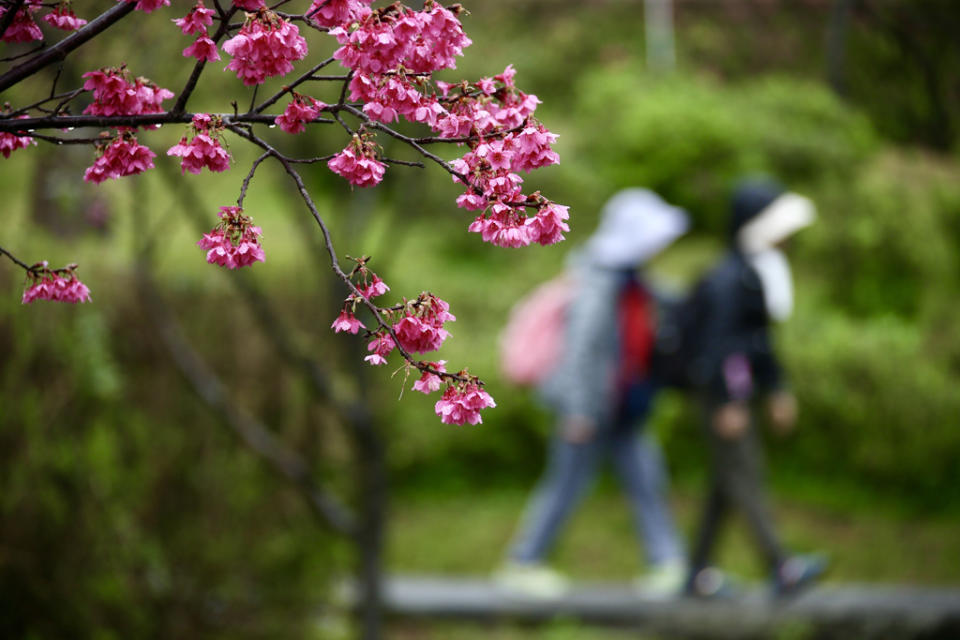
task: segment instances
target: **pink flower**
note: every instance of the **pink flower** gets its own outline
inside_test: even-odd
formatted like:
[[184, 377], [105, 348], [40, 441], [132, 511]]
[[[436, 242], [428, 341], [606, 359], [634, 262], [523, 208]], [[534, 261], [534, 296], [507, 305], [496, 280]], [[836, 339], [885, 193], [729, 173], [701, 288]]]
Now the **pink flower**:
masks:
[[198, 0], [197, 5], [189, 11], [185, 17], [172, 20], [181, 30], [184, 35], [191, 35], [198, 34], [207, 35], [207, 28], [212, 24], [214, 11], [205, 7], [202, 0]]
[[501, 247], [516, 248], [528, 245], [535, 240], [530, 229], [527, 225], [527, 219], [511, 207], [498, 203], [492, 207], [492, 214], [488, 217], [478, 216], [468, 228], [468, 231], [479, 233], [484, 241]]
[[344, 309], [336, 319], [331, 326], [335, 333], [344, 332], [348, 332], [352, 334], [357, 334], [360, 328], [365, 328], [365, 325], [354, 316], [354, 314]]
[[321, 109], [325, 108], [327, 104], [307, 96], [303, 96], [294, 92], [293, 98], [282, 114], [275, 119], [276, 124], [284, 131], [291, 134], [297, 134], [305, 131], [305, 123], [315, 120]]
[[[25, 135], [20, 135], [26, 132], [19, 131], [15, 133], [0, 132], [0, 152], [5, 158], [9, 158], [12, 152], [17, 150], [26, 148], [31, 144], [36, 146], [36, 142], [32, 137]], [[17, 119], [25, 119], [31, 117], [27, 115], [22, 115]]]
[[536, 127], [530, 126], [524, 128], [522, 132], [516, 136], [515, 141], [517, 150], [514, 161], [514, 168], [518, 170], [531, 171], [538, 168], [558, 163], [560, 158], [557, 153], [551, 149], [551, 145], [555, 142], [558, 136], [550, 132], [541, 124]]
[[[442, 384], [442, 379], [440, 376], [425, 370], [420, 379], [414, 382], [413, 386], [413, 390], [428, 394], [433, 392], [439, 390]], [[435, 362], [431, 362], [425, 363], [435, 370], [442, 373], [446, 372], [445, 365], [446, 361], [443, 360]]]
[[565, 220], [569, 219], [568, 207], [551, 203], [539, 210], [536, 216], [527, 219], [525, 225], [529, 232], [531, 241], [544, 245], [554, 244], [565, 239], [562, 233], [571, 230]]
[[54, 10], [43, 17], [44, 21], [56, 28], [67, 31], [73, 31], [87, 24], [86, 20], [77, 17], [68, 5], [58, 5]]
[[385, 293], [391, 289], [375, 274], [373, 274], [371, 283], [365, 287], [359, 289], [362, 296], [367, 299], [385, 294]]
[[385, 164], [373, 158], [362, 154], [358, 157], [357, 152], [352, 146], [348, 146], [327, 163], [330, 170], [346, 179], [353, 185], [361, 187], [375, 186], [381, 182], [386, 168]]
[[119, 115], [134, 115], [164, 112], [162, 104], [164, 100], [172, 98], [174, 94], [168, 90], [160, 87], [144, 78], [140, 78], [130, 81], [129, 75], [124, 67], [118, 68], [107, 68], [82, 74], [86, 79], [83, 88], [93, 92], [93, 102], [84, 109], [83, 114], [108, 116]]
[[448, 387], [439, 401], [435, 405], [435, 412], [445, 424], [461, 424], [469, 423], [475, 425], [483, 422], [479, 412], [484, 408], [496, 406], [493, 398], [476, 384], [468, 383]]
[[292, 62], [302, 59], [308, 51], [305, 39], [299, 35], [299, 27], [269, 11], [263, 10], [248, 19], [241, 28], [238, 34], [223, 44], [223, 50], [233, 58], [226, 68], [235, 71], [245, 85], [250, 86], [263, 83], [266, 78], [286, 74], [293, 70]]
[[64, 269], [54, 270], [47, 269], [45, 261], [43, 266], [30, 271], [28, 275], [33, 283], [25, 289], [22, 298], [22, 304], [29, 304], [36, 300], [46, 300], [62, 302], [81, 303], [90, 301], [90, 292], [88, 287], [78, 279], [75, 273], [75, 265], [71, 265]]
[[[18, 43], [29, 42], [43, 39], [43, 34], [39, 27], [34, 21], [31, 15], [31, 9], [25, 5], [15, 13], [14, 18], [3, 34], [2, 41], [10, 43]], [[5, 7], [0, 7], [0, 16], [4, 15], [8, 9]]]
[[388, 363], [386, 357], [395, 347], [394, 341], [388, 333], [379, 333], [375, 339], [368, 344], [368, 351], [373, 352], [363, 359], [373, 365], [380, 365]]
[[204, 234], [197, 245], [206, 252], [207, 263], [216, 264], [230, 269], [234, 269], [265, 261], [265, 255], [259, 240], [263, 231], [258, 227], [253, 225], [251, 218], [242, 214], [242, 209], [235, 206], [223, 206], [219, 214], [221, 221], [211, 232]]
[[199, 60], [204, 61], [216, 61], [221, 59], [219, 53], [213, 40], [206, 36], [198, 38], [193, 44], [182, 50], [183, 57], [194, 57]]
[[[312, 21], [323, 27], [333, 27], [350, 24], [360, 18], [364, 10], [373, 0], [314, 0], [305, 15]], [[318, 9], [320, 5], [324, 6]]]
[[115, 179], [126, 176], [138, 174], [155, 167], [152, 160], [157, 156], [147, 147], [139, 144], [135, 136], [131, 134], [122, 134], [102, 150], [101, 155], [97, 158], [92, 166], [87, 169], [84, 175], [84, 181], [99, 183], [107, 179]]
[[[136, 9], [149, 13], [162, 7], [171, 5], [169, 0], [136, 0]], [[125, 1], [129, 3], [135, 0], [116, 0], [119, 1]]]
[[231, 157], [221, 145], [217, 134], [221, 128], [219, 121], [214, 123], [208, 114], [196, 114], [193, 120], [193, 128], [196, 134], [189, 142], [185, 136], [167, 151], [167, 155], [181, 157], [181, 172], [186, 173], [199, 174], [204, 167], [214, 172], [222, 172], [229, 169]]
[[404, 311], [404, 317], [394, 324], [392, 328], [400, 345], [408, 352], [421, 353], [438, 350], [450, 333], [442, 326], [449, 321], [455, 321], [456, 317], [449, 313], [449, 305], [444, 301], [428, 293], [422, 293], [416, 301], [407, 305]]
[[238, 7], [248, 11], [256, 11], [261, 7], [265, 6], [263, 0], [234, 0], [233, 4]]

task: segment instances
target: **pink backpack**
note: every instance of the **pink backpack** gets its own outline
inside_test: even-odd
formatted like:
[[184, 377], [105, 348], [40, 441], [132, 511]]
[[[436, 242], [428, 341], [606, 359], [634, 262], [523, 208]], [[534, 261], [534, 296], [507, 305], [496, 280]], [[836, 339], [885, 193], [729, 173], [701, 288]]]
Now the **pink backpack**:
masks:
[[560, 362], [565, 336], [565, 321], [566, 309], [575, 296], [575, 280], [566, 273], [543, 283], [516, 303], [512, 308], [500, 339], [501, 370], [507, 380], [518, 385], [535, 386], [543, 382]]

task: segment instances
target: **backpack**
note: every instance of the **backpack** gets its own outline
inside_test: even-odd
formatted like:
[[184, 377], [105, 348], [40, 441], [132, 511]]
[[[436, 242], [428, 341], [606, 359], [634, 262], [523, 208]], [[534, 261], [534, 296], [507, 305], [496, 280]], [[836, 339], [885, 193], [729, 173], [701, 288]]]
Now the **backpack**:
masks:
[[559, 363], [562, 356], [565, 337], [565, 323], [566, 310], [576, 294], [576, 281], [568, 274], [562, 274], [542, 284], [518, 301], [511, 310], [505, 327], [500, 337], [500, 359], [503, 376], [512, 383], [523, 386], [537, 386], [543, 382]]
[[703, 384], [700, 362], [703, 349], [702, 336], [704, 309], [702, 284], [698, 284], [692, 291], [681, 297], [660, 301], [660, 315], [658, 319], [657, 335], [651, 361], [651, 374], [661, 386], [684, 390], [696, 389]]

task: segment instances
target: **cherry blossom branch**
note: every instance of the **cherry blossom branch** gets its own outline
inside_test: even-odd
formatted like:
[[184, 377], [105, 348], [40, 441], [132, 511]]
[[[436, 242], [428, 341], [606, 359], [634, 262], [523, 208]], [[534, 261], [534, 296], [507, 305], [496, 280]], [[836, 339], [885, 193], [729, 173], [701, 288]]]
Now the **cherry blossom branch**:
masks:
[[314, 73], [332, 63], [335, 59], [330, 57], [316, 65], [307, 72], [302, 75], [289, 85], [285, 86], [278, 92], [252, 110], [255, 113], [260, 113], [273, 104], [296, 87], [308, 80], [312, 79]]
[[[206, 62], [203, 60], [198, 60], [195, 65], [187, 82], [181, 91], [171, 112], [178, 114], [183, 112], [186, 106], [187, 101], [192, 94], [201, 75], [205, 67]], [[212, 39], [214, 43], [219, 43], [220, 39], [229, 31], [228, 22], [237, 10], [236, 6], [231, 7], [228, 13], [224, 14], [218, 3], [217, 8], [220, 13], [220, 25]]]
[[[41, 108], [46, 103], [55, 100], [64, 100], [68, 101], [75, 98], [86, 90], [80, 88], [72, 91], [66, 92], [56, 95], [52, 95], [28, 105], [20, 108], [10, 113], [5, 115], [9, 117], [15, 117], [27, 112], [32, 109]], [[56, 114], [63, 103], [62, 103], [51, 112]]]
[[65, 38], [53, 46], [24, 63], [15, 67], [0, 77], [0, 92], [31, 76], [41, 69], [55, 61], [64, 59], [68, 54], [131, 13], [135, 8], [135, 2], [121, 2], [112, 7], [80, 29]]
[[[0, 118], [0, 131], [8, 132], [29, 131], [33, 129], [57, 129], [75, 127], [115, 128], [120, 127], [139, 127], [160, 124], [182, 124], [191, 123], [195, 114], [189, 112], [177, 114], [172, 111], [153, 114], [104, 116], [92, 115], [48, 116], [20, 119]], [[273, 125], [277, 115], [267, 114], [242, 114], [223, 113], [208, 115], [221, 118], [225, 124], [237, 124], [241, 123]], [[333, 120], [318, 117], [309, 123], [313, 124], [333, 124]]]
[[20, 267], [26, 271], [30, 272], [34, 271], [34, 267], [28, 265], [19, 259], [17, 257], [1, 246], [0, 247], [0, 253], [6, 256], [13, 262]]
[[427, 363], [416, 359], [402, 346], [392, 327], [384, 318], [380, 308], [363, 295], [340, 265], [330, 232], [310, 195], [300, 175], [293, 167], [288, 159], [274, 148], [251, 132], [239, 126], [226, 125], [226, 127], [265, 150], [267, 154], [275, 157], [295, 184], [300, 195], [308, 209], [320, 228], [333, 272], [341, 280], [363, 305], [370, 310], [379, 326], [389, 333], [394, 342], [397, 351], [405, 361], [422, 372], [428, 372], [446, 379], [462, 382], [473, 382], [483, 384], [478, 380], [457, 374], [439, 371]]
[[21, 53], [0, 59], [0, 62], [10, 62], [24, 58], [34, 54], [42, 50], [47, 46], [42, 41], [39, 45], [32, 49]]
[[247, 175], [242, 182], [240, 193], [237, 202], [238, 207], [243, 208], [243, 202], [245, 198], [248, 187], [259, 165], [265, 160], [270, 157], [271, 153], [269, 152], [265, 152], [254, 161]]

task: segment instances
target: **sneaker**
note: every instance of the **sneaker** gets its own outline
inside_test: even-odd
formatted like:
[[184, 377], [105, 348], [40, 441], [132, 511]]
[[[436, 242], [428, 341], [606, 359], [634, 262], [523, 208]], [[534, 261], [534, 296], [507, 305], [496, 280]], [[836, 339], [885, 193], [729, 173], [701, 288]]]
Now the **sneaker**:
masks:
[[678, 559], [662, 562], [652, 567], [650, 571], [635, 579], [633, 585], [636, 591], [642, 596], [659, 598], [675, 596], [681, 594], [688, 571], [686, 563]]
[[684, 595], [695, 598], [725, 600], [730, 599], [736, 596], [737, 590], [732, 581], [728, 576], [718, 569], [713, 567], [706, 567], [689, 576], [683, 590]]
[[828, 563], [825, 557], [818, 555], [802, 555], [791, 557], [781, 563], [775, 572], [772, 581], [773, 594], [778, 597], [786, 597], [795, 595], [814, 584], [826, 571]]
[[562, 574], [540, 563], [528, 563], [508, 562], [495, 572], [493, 578], [495, 584], [502, 589], [517, 594], [538, 599], [555, 599], [567, 592], [569, 588], [569, 580]]

